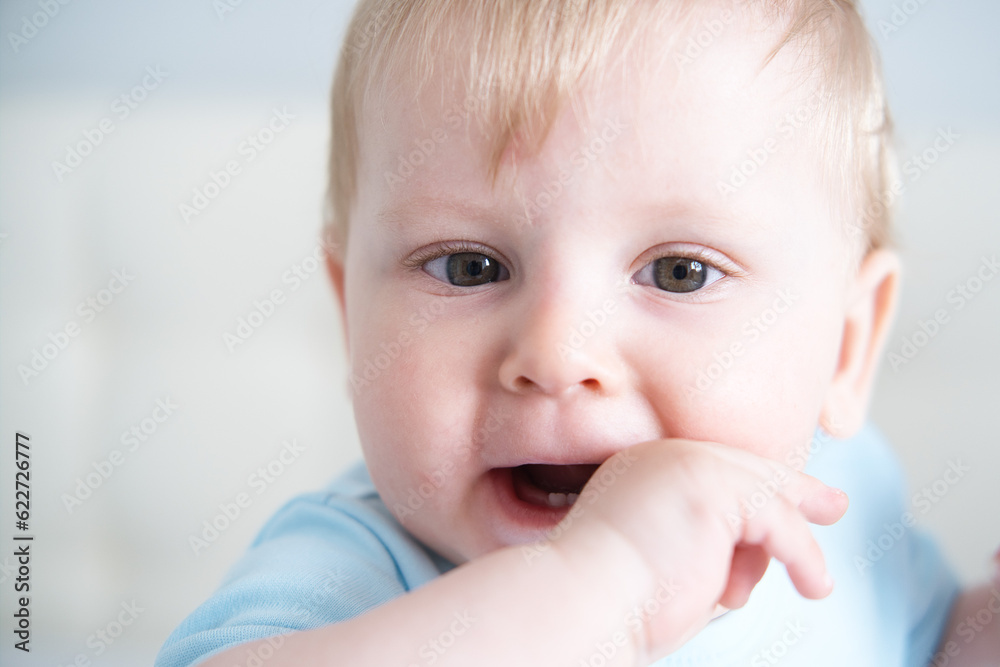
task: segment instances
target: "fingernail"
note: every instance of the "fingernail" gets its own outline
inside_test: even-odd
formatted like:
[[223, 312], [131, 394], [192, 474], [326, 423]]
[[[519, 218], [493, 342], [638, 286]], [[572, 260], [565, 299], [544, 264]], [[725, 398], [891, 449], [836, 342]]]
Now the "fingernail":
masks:
[[833, 487], [828, 487], [834, 495], [845, 499], [849, 497], [846, 492], [839, 488]]
[[828, 571], [824, 576], [824, 583], [827, 590], [831, 590], [834, 586], [834, 581], [832, 577]]

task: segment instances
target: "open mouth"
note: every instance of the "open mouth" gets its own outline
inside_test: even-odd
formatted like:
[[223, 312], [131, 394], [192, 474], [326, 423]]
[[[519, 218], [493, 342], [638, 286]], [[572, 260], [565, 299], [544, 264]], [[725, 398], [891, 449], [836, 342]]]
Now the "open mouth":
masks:
[[571, 506], [576, 502], [584, 486], [599, 466], [594, 464], [553, 465], [549, 464], [526, 464], [511, 469], [511, 479], [515, 495], [524, 502], [534, 505], [551, 508], [561, 508]]

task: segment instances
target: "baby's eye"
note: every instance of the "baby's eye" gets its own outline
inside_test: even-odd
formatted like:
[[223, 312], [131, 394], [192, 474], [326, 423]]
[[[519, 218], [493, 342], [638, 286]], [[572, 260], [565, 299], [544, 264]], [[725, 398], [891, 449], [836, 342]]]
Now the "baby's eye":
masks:
[[635, 281], [640, 284], [652, 285], [669, 292], [676, 293], [686, 293], [698, 290], [711, 284], [725, 276], [721, 271], [712, 265], [697, 259], [673, 256], [675, 257], [661, 257], [643, 267], [635, 276]]
[[425, 263], [423, 267], [426, 272], [439, 280], [458, 286], [476, 286], [508, 279], [509, 274], [506, 268], [496, 260], [486, 255], [476, 252], [460, 252], [439, 257]]

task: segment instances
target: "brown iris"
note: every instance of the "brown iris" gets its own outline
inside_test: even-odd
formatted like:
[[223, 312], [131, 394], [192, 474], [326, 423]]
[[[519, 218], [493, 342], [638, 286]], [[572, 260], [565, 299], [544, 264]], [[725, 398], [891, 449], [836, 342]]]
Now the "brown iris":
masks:
[[500, 264], [486, 255], [466, 252], [449, 255], [447, 261], [447, 277], [452, 284], [459, 286], [475, 286], [497, 281], [500, 275]]
[[658, 287], [666, 291], [678, 293], [692, 292], [704, 286], [706, 279], [706, 270], [701, 262], [690, 258], [674, 257], [665, 257], [656, 260], [653, 269], [655, 281]]

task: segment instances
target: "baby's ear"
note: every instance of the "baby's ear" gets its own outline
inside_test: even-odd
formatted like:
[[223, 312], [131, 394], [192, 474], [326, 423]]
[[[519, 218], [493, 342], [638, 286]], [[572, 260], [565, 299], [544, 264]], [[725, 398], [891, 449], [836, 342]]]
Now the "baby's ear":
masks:
[[872, 251], [865, 257], [849, 291], [839, 360], [820, 418], [820, 425], [835, 438], [851, 437], [864, 423], [875, 376], [886, 340], [894, 318], [898, 298], [901, 268], [898, 256], [893, 250], [880, 249]]
[[347, 319], [345, 293], [345, 282], [344, 261], [339, 248], [333, 248], [327, 247], [325, 253], [327, 270], [333, 286], [339, 306], [345, 346], [349, 348], [348, 326]]

